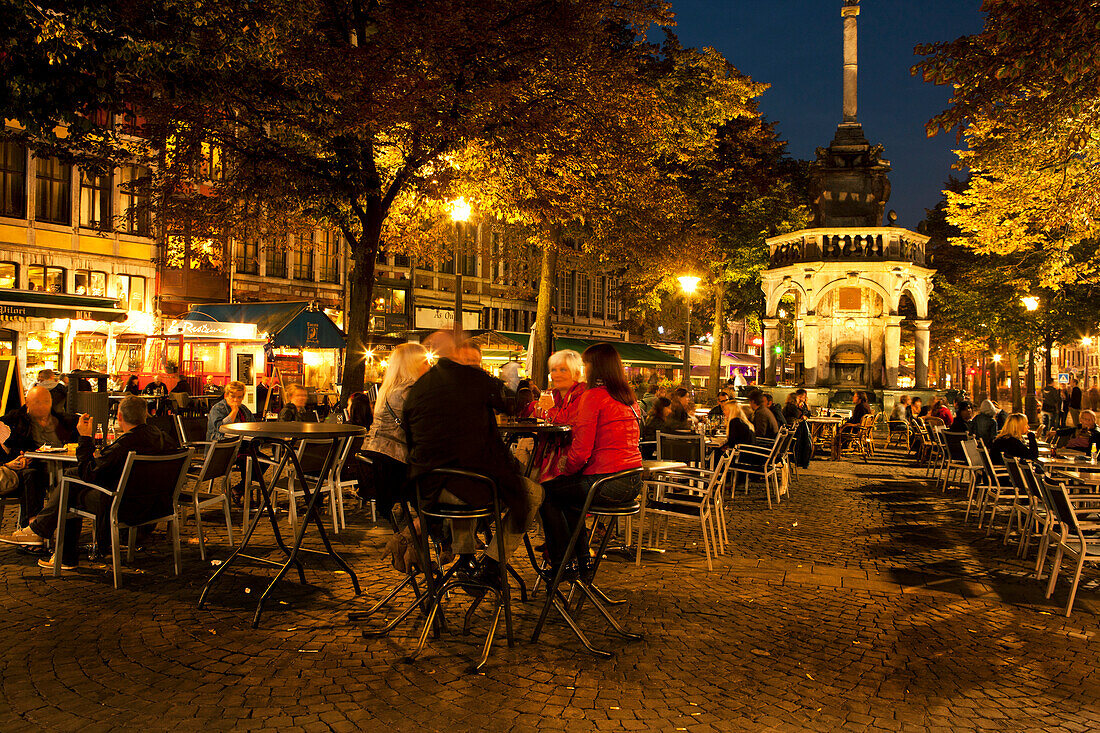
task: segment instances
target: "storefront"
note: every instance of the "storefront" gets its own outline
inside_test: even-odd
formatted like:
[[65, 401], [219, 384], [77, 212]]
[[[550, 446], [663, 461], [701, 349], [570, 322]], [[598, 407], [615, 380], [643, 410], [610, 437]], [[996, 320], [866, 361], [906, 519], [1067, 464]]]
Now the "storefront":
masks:
[[279, 302], [275, 303], [208, 304], [193, 308], [180, 320], [166, 324], [165, 332], [184, 374], [189, 376], [210, 375], [254, 384], [256, 376], [273, 373], [277, 369], [283, 384], [300, 383], [320, 391], [330, 391], [339, 381], [345, 336], [324, 311], [313, 310], [307, 302]]
[[64, 372], [79, 368], [103, 371], [107, 366], [107, 345], [112, 328], [128, 320], [128, 313], [118, 307], [115, 299], [110, 298], [36, 291], [0, 290], [0, 355], [17, 355], [21, 366], [20, 375], [24, 389], [35, 383], [38, 371], [45, 369]]

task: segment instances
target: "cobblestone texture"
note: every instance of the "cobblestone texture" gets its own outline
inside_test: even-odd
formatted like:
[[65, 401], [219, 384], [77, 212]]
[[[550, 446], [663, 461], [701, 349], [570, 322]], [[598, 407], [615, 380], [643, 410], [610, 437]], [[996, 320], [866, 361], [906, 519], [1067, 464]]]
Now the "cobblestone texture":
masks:
[[[470, 676], [462, 671], [478, 653], [478, 637], [444, 633], [414, 664], [402, 661], [416, 628], [407, 623], [388, 639], [367, 639], [345, 616], [382, 595], [398, 578], [380, 563], [385, 533], [371, 524], [368, 513], [351, 511], [337, 544], [365, 583], [362, 597], [353, 597], [348, 578], [314, 561], [307, 563], [307, 586], [285, 581], [257, 630], [250, 629], [251, 609], [271, 570], [235, 568], [201, 611], [195, 601], [212, 565], [199, 562], [197, 544], [186, 545], [183, 577], [172, 577], [168, 543], [154, 541], [127, 572], [122, 590], [112, 589], [108, 570], [91, 566], [55, 579], [13, 548], [0, 547], [0, 576], [5, 587], [4, 653], [0, 656], [0, 730], [329, 730], [538, 731], [943, 730], [1095, 730], [1100, 724], [1100, 684], [1091, 673], [1098, 662], [1097, 574], [1086, 577], [1071, 619], [1060, 616], [1067, 583], [1048, 601], [1010, 545], [964, 524], [958, 490], [943, 495], [902, 459], [889, 453], [870, 462], [817, 463], [796, 477], [789, 500], [769, 512], [759, 486], [738, 494], [728, 511], [731, 548], [706, 572], [697, 530], [688, 522], [673, 522], [665, 556], [646, 556], [640, 569], [613, 556], [600, 572], [605, 590], [628, 601], [613, 611], [645, 640], [633, 643], [607, 636], [591, 609], [581, 615], [597, 642], [617, 652], [611, 661], [591, 658], [553, 617], [539, 645], [528, 642], [540, 605], [516, 603], [517, 645], [509, 650], [500, 640], [484, 673]], [[216, 559], [227, 555], [224, 536], [211, 521], [208, 549]], [[449, 618], [456, 619], [464, 596], [454, 597]]]

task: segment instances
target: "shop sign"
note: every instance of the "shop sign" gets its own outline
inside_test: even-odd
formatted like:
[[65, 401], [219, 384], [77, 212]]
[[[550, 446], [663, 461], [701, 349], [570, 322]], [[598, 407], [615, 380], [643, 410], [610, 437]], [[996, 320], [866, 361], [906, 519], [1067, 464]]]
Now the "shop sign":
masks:
[[[415, 312], [415, 321], [417, 329], [434, 329], [451, 330], [454, 326], [454, 308], [432, 308], [416, 307]], [[466, 330], [476, 329], [480, 328], [480, 311], [472, 311], [464, 310], [462, 318], [462, 328]]]
[[201, 338], [239, 340], [255, 340], [259, 338], [256, 324], [246, 323], [218, 322], [200, 322], [183, 320], [169, 321], [165, 328], [165, 333], [169, 335], [180, 335], [192, 338]]

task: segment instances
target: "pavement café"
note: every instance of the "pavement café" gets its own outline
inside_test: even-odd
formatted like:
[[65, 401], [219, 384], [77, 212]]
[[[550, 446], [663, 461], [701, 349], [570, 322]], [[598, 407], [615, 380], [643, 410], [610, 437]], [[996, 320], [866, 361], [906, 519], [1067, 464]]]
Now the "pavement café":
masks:
[[219, 384], [234, 378], [252, 385], [258, 375], [269, 374], [277, 365], [284, 383], [298, 382], [319, 390], [326, 389], [339, 380], [340, 354], [345, 345], [345, 335], [322, 310], [313, 309], [309, 302], [204, 304], [194, 306], [182, 319], [166, 323], [165, 334], [173, 348], [169, 347], [182, 373], [192, 377], [212, 375]]

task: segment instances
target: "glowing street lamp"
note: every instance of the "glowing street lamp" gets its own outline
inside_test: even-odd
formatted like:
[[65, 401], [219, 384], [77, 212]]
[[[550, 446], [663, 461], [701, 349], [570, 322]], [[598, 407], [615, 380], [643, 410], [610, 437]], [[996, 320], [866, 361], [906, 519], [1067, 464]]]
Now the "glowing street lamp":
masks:
[[462, 274], [465, 246], [465, 224], [469, 221], [471, 213], [471, 206], [462, 196], [449, 203], [450, 217], [456, 229], [460, 233], [456, 236], [458, 241], [455, 253], [455, 306], [453, 332], [456, 345], [460, 338], [462, 330], [463, 289]]
[[1023, 305], [1024, 305], [1027, 311], [1032, 312], [1036, 311], [1039, 306], [1039, 301], [1037, 297], [1031, 296], [1027, 296], [1020, 299]]
[[685, 275], [677, 278], [684, 294], [687, 314], [686, 319], [685, 332], [682, 385], [690, 390], [691, 358], [690, 350], [691, 346], [690, 332], [691, 318], [691, 297], [695, 292], [700, 281], [699, 276]]

